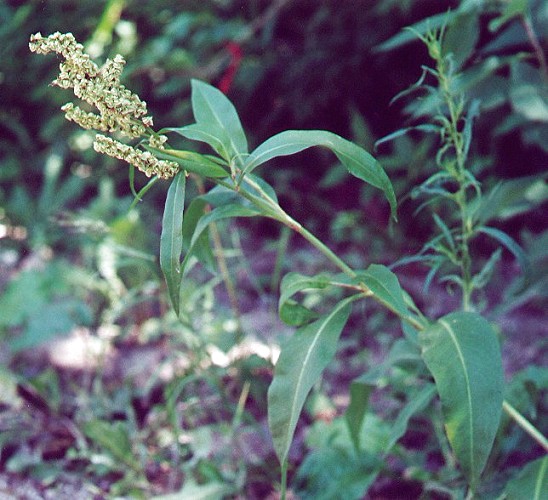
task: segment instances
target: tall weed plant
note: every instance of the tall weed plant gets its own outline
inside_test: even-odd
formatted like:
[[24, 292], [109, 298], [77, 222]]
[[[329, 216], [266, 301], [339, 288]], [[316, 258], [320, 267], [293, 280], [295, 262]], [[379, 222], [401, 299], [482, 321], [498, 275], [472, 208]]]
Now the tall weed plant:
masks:
[[[268, 392], [268, 424], [281, 469], [280, 495], [286, 499], [290, 449], [307, 397], [337, 353], [340, 336], [359, 301], [375, 301], [400, 320], [404, 337], [395, 342], [382, 366], [363, 374], [351, 383], [348, 409], [338, 422], [338, 439], [332, 438], [331, 451], [336, 450], [339, 471], [322, 484], [315, 498], [360, 498], [382, 470], [383, 462], [404, 434], [412, 417], [428, 409], [433, 427], [441, 419], [440, 447], [448, 463], [458, 463], [446, 484], [433, 484], [429, 487], [457, 498], [482, 496], [482, 474], [487, 466], [505, 412], [546, 453], [548, 442], [541, 432], [506, 399], [500, 340], [496, 328], [482, 315], [477, 293], [488, 283], [502, 252], [498, 249], [480, 266], [471, 245], [482, 234], [508, 249], [526, 265], [523, 252], [510, 236], [490, 224], [489, 211], [494, 192], [484, 193], [480, 181], [476, 178], [470, 153], [474, 139], [474, 120], [481, 112], [481, 99], [467, 99], [458, 54], [449, 49], [450, 33], [444, 27], [451, 18], [445, 16], [438, 26], [424, 24], [411, 35], [422, 39], [434, 64], [424, 68], [420, 81], [404, 94], [425, 90], [426, 97], [413, 112], [426, 120], [411, 129], [437, 135], [439, 144], [435, 157], [435, 170], [414, 192], [429, 209], [438, 232], [413, 259], [430, 265], [429, 282], [437, 277], [460, 292], [460, 307], [440, 318], [430, 318], [423, 314], [388, 266], [372, 263], [364, 268], [354, 268], [283, 209], [272, 186], [259, 175], [259, 168], [276, 158], [295, 154], [314, 146], [331, 151], [348, 173], [380, 191], [389, 205], [392, 219], [397, 220], [396, 194], [383, 167], [369, 152], [336, 134], [321, 130], [288, 130], [274, 135], [251, 151], [235, 107], [220, 90], [200, 80], [192, 80], [191, 103], [195, 124], [155, 131], [145, 103], [119, 82], [125, 61], [120, 55], [98, 67], [71, 34], [32, 35], [30, 49], [39, 53], [55, 52], [63, 58], [55, 85], [72, 90], [85, 106], [64, 105], [66, 118], [98, 133], [93, 144], [96, 151], [127, 162], [152, 179], [136, 197], [138, 201], [158, 179], [170, 179], [163, 216], [159, 259], [174, 312], [185, 323], [184, 292], [187, 273], [199, 262], [209, 269], [227, 270], [210, 231], [218, 221], [234, 218], [263, 217], [274, 220], [303, 237], [330, 263], [322, 273], [308, 276], [291, 271], [281, 279], [278, 316], [296, 331], [283, 343]], [[413, 375], [406, 405], [373, 448], [368, 434], [375, 417], [370, 408], [370, 394], [394, 367]], [[526, 498], [541, 498], [546, 489], [548, 459], [544, 456], [530, 463], [496, 492], [511, 499], [516, 488], [532, 493]], [[169, 138], [177, 136], [208, 145], [211, 154], [173, 148]], [[306, 294], [337, 291], [338, 301], [310, 308]], [[313, 482], [315, 465], [309, 460], [299, 472]], [[198, 183], [198, 195], [187, 201], [187, 183]], [[388, 136], [385, 141], [405, 135], [411, 127]], [[238, 293], [227, 278], [232, 295]], [[398, 383], [391, 374], [388, 382]]]

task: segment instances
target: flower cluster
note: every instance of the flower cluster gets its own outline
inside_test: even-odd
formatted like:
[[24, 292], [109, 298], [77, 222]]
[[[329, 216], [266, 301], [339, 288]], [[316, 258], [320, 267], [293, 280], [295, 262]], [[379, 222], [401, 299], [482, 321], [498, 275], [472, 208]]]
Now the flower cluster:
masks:
[[156, 175], [161, 178], [168, 179], [172, 177], [178, 172], [179, 168], [177, 163], [169, 161], [160, 160], [151, 153], [147, 151], [141, 151], [106, 136], [98, 134], [94, 142], [94, 147], [95, 151], [114, 157], [127, 162], [136, 167], [149, 177]]
[[[131, 138], [149, 136], [150, 145], [157, 148], [162, 148], [166, 138], [150, 132], [152, 118], [148, 116], [146, 103], [119, 82], [125, 61], [120, 54], [106, 61], [102, 68], [96, 65], [71, 33], [63, 34], [58, 32], [44, 38], [40, 33], [31, 36], [29, 47], [31, 51], [41, 54], [57, 53], [65, 59], [60, 64], [60, 73], [53, 83], [62, 88], [72, 88], [76, 96], [96, 108], [99, 113], [87, 112], [72, 103], [68, 103], [61, 108], [69, 121], [73, 121], [85, 129], [92, 129], [103, 132], [118, 132]], [[178, 163], [159, 160], [150, 153], [142, 151], [101, 135], [97, 135], [94, 146], [97, 151], [128, 162], [141, 170], [147, 175], [157, 175], [163, 178], [172, 177], [179, 170]]]

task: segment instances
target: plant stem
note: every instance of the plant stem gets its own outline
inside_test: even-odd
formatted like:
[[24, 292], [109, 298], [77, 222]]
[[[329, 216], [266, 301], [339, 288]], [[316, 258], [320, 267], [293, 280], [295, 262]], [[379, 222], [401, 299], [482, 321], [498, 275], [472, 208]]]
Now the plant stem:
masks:
[[505, 399], [503, 402], [503, 408], [510, 417], [528, 434], [548, 453], [548, 441], [533, 425], [520, 413], [509, 403]]
[[[459, 208], [460, 222], [460, 232], [458, 257], [462, 281], [462, 309], [466, 311], [471, 309], [472, 296], [473, 290], [472, 269], [469, 245], [469, 241], [473, 236], [473, 232], [467, 213], [468, 200], [467, 196], [468, 180], [466, 174], [466, 163], [465, 140], [463, 134], [459, 129], [459, 124], [462, 119], [462, 112], [463, 106], [462, 101], [452, 88], [453, 81], [451, 69], [441, 51], [435, 51], [436, 74], [445, 103], [447, 107], [449, 118], [443, 118], [442, 122], [446, 135], [446, 145], [454, 151], [455, 157], [453, 161], [451, 159], [446, 162], [440, 161], [440, 167], [444, 168], [453, 178], [458, 185], [458, 189], [452, 197]], [[438, 43], [437, 40], [432, 39], [429, 43]]]
[[[308, 241], [323, 254], [344, 273], [351, 277], [356, 277], [356, 273], [351, 268], [320, 240], [284, 211], [278, 203], [265, 193], [260, 186], [247, 176], [243, 180], [253, 187], [259, 193], [261, 197], [276, 214], [276, 219], [299, 234]], [[248, 197], [252, 202], [252, 199]], [[245, 194], [241, 192], [240, 194]]]
[[287, 462], [287, 458], [282, 465], [281, 474], [281, 481], [280, 496], [280, 500], [286, 500], [287, 478], [288, 460]]

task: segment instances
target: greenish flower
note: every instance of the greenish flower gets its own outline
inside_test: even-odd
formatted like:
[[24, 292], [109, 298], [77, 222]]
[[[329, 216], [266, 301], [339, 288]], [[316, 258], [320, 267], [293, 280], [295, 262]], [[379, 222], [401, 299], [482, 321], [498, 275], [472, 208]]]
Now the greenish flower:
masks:
[[[117, 132], [132, 138], [140, 138], [148, 136], [150, 145], [159, 149], [163, 148], [167, 137], [156, 134], [149, 129], [153, 124], [152, 117], [147, 116], [147, 104], [120, 83], [120, 78], [126, 61], [121, 55], [117, 55], [112, 59], [108, 59], [102, 67], [98, 67], [84, 51], [83, 45], [79, 44], [71, 33], [64, 34], [57, 32], [45, 38], [39, 33], [30, 36], [29, 50], [40, 54], [57, 53], [63, 57], [64, 61], [60, 63], [60, 74], [52, 83], [64, 89], [72, 88], [75, 96], [97, 109], [99, 114], [88, 112], [70, 102], [62, 107], [67, 119], [76, 123], [83, 128], [96, 130], [102, 132]], [[95, 150], [128, 162], [141, 170], [147, 175], [157, 175], [162, 178], [172, 177], [179, 169], [178, 163], [158, 160], [151, 153], [141, 151], [99, 134], [95, 142]]]

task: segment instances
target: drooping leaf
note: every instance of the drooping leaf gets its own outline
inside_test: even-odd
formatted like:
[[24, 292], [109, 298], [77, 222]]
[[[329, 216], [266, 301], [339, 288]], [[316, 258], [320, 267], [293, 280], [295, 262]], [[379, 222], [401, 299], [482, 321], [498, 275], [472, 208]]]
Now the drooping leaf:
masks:
[[171, 302], [177, 315], [179, 314], [179, 295], [182, 275], [180, 266], [183, 242], [182, 231], [186, 182], [186, 177], [184, 172], [180, 172], [173, 180], [168, 191], [162, 222], [162, 228], [160, 240], [160, 265], [166, 281]]
[[319, 130], [288, 130], [271, 137], [255, 149], [247, 158], [243, 166], [244, 173], [249, 173], [262, 164], [276, 157], [291, 155], [315, 146], [325, 147], [332, 151], [351, 174], [355, 176], [377, 188], [381, 189], [389, 202], [391, 208], [392, 216], [396, 218], [396, 200], [392, 184], [379, 162], [361, 147], [333, 133]]
[[300, 414], [306, 398], [313, 385], [317, 382], [325, 368], [335, 354], [339, 337], [350, 313], [350, 303], [356, 297], [349, 297], [336, 305], [330, 313], [323, 316], [314, 322], [298, 329], [293, 336], [289, 338], [283, 347], [275, 368], [274, 377], [268, 391], [268, 419], [275, 450], [280, 463], [285, 463]]
[[506, 247], [514, 256], [520, 265], [520, 266], [524, 272], [528, 270], [528, 260], [526, 254], [516, 241], [510, 236], [504, 232], [496, 228], [484, 226], [478, 229], [479, 231], [493, 238]]
[[492, 31], [496, 31], [503, 25], [513, 18], [513, 17], [522, 15], [525, 16], [529, 7], [529, 0], [510, 0], [503, 5], [504, 7], [501, 11], [500, 15], [496, 18], [492, 19], [489, 24], [489, 29]]
[[502, 410], [504, 379], [502, 367], [501, 353], [496, 334], [490, 324], [481, 315], [471, 312], [456, 312], [445, 316], [419, 333], [423, 359], [434, 378], [441, 400], [446, 433], [463, 472], [474, 490], [489, 455], [498, 427]]
[[420, 131], [428, 133], [434, 133], [439, 134], [439, 126], [428, 124], [422, 124], [415, 126], [402, 128], [395, 131], [381, 138], [375, 142], [375, 148], [382, 144], [393, 140], [397, 138], [405, 135], [415, 131]]
[[214, 87], [204, 82], [196, 80], [192, 80], [191, 84], [192, 90], [191, 99], [194, 116], [197, 123], [204, 126], [207, 131], [208, 126], [212, 126], [212, 130], [216, 130], [220, 129], [224, 131], [224, 136], [219, 138], [226, 142], [224, 146], [230, 157], [224, 159], [231, 160], [236, 157], [241, 157], [248, 154], [247, 140], [237, 112], [230, 100], [220, 91]]
[[481, 224], [485, 224], [494, 219], [500, 219], [504, 220], [529, 211], [548, 200], [548, 184], [547, 186], [548, 173], [542, 173], [541, 175], [529, 176], [504, 181], [497, 184], [476, 203], [471, 206], [471, 214]]
[[252, 217], [261, 215], [260, 211], [252, 207], [244, 206], [237, 203], [232, 203], [220, 206], [214, 208], [203, 216], [197, 223], [191, 242], [191, 246], [193, 246], [201, 234], [211, 223], [225, 219], [241, 217]]

